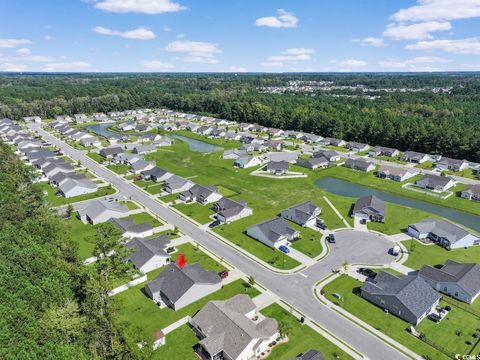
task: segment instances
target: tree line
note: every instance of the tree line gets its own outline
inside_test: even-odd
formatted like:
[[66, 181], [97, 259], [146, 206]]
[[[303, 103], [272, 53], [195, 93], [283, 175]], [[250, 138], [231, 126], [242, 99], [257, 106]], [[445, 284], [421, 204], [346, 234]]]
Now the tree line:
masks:
[[[176, 110], [216, 116], [243, 122], [258, 123], [262, 125], [317, 133], [323, 136], [343, 138], [347, 140], [431, 153], [439, 153], [449, 157], [480, 161], [480, 79], [478, 74], [458, 74], [415, 75], [371, 74], [249, 74], [236, 76], [225, 74], [128, 74], [40, 76], [7, 76], [0, 78], [0, 117], [18, 118], [35, 115], [48, 118], [61, 114], [87, 113], [116, 111], [146, 107], [151, 108], [165, 107]], [[331, 81], [339, 85], [352, 85], [361, 84], [374, 89], [393, 88], [429, 89], [418, 92], [379, 92], [380, 98], [375, 100], [364, 99], [361, 91], [323, 91], [312, 94], [302, 93], [269, 94], [259, 92], [257, 88], [265, 86], [285, 86], [290, 80]], [[427, 90], [436, 87], [451, 87], [450, 93], [437, 93]], [[343, 93], [358, 95], [353, 98], [331, 96]]]

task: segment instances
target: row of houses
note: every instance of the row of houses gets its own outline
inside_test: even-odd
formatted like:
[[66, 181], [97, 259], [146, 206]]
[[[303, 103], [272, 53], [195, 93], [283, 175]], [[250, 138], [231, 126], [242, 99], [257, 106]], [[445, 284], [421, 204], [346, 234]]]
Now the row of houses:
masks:
[[52, 128], [52, 129], [76, 142], [85, 147], [96, 147], [98, 148], [102, 146], [102, 144], [99, 138], [79, 129], [71, 127], [67, 121], [61, 120], [57, 120], [48, 125]]

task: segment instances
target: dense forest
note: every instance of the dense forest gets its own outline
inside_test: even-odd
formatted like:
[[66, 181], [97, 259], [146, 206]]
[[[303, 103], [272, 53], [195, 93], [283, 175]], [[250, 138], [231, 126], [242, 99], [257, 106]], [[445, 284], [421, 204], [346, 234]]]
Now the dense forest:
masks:
[[[83, 266], [77, 256], [76, 246], [70, 239], [63, 222], [44, 202], [44, 196], [32, 182], [33, 176], [30, 168], [23, 164], [8, 146], [0, 143], [0, 298], [0, 359], [48, 359], [139, 358], [143, 355], [135, 344], [128, 344], [122, 335], [122, 328], [113, 321], [117, 310], [109, 301], [108, 292], [112, 289], [111, 274], [123, 271], [120, 256], [106, 256], [92, 266]], [[109, 224], [100, 227], [94, 240], [97, 257], [118, 247], [119, 232]], [[64, 216], [74, 216], [68, 208]]]
[[[480, 75], [475, 73], [455, 73], [451, 74], [241, 74], [134, 74], [44, 75], [36, 74], [0, 77], [0, 117], [18, 118], [29, 115], [48, 117], [61, 114], [104, 112], [145, 107], [152, 108], [161, 107], [216, 116], [244, 122], [250, 122], [287, 129], [309, 131], [322, 135], [400, 148], [440, 154], [452, 157], [480, 161]], [[330, 81], [339, 86], [351, 86], [362, 85], [370, 89], [369, 95], [378, 95], [377, 100], [367, 99], [361, 89], [333, 90], [311, 93], [287, 92], [283, 94], [264, 93], [257, 89], [264, 87], [286, 86], [291, 80], [312, 81]], [[389, 92], [384, 89], [408, 89], [404, 91]], [[449, 90], [437, 92], [433, 88], [444, 88]]]

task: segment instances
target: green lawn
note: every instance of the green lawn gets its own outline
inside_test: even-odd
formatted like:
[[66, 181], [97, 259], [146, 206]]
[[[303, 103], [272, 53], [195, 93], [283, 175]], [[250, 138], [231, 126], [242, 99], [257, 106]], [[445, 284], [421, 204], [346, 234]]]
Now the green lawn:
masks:
[[321, 233], [318, 232], [311, 229], [302, 227], [292, 222], [287, 221], [291, 227], [301, 233], [301, 238], [293, 242], [291, 246], [292, 247], [297, 250], [312, 258], [318, 256], [322, 250], [322, 246], [320, 242], [321, 237]]
[[169, 195], [165, 195], [159, 198], [162, 202], [169, 203], [178, 199], [178, 194], [167, 194]]
[[332, 145], [325, 145], [321, 147], [323, 148], [333, 150], [340, 151], [338, 152], [343, 152], [345, 153], [349, 151], [347, 148], [343, 147], [336, 146]]
[[162, 225], [162, 222], [157, 219], [148, 213], [146, 212], [141, 212], [143, 213], [139, 213], [131, 215], [128, 217], [131, 219], [137, 224], [148, 222], [153, 227], [157, 227]]
[[418, 164], [415, 167], [419, 169], [425, 169], [429, 170], [433, 169], [435, 165], [433, 161], [425, 161], [424, 163]]
[[111, 186], [104, 187], [100, 187], [97, 192], [68, 198], [61, 196], [57, 196], [56, 194], [58, 190], [47, 183], [38, 183], [34, 185], [42, 191], [46, 191], [47, 193], [46, 198], [47, 202], [54, 206], [58, 206], [62, 205], [69, 204], [81, 201], [110, 195], [116, 192]]
[[174, 206], [178, 210], [190, 217], [201, 224], [209, 223], [213, 220], [209, 217], [215, 213], [212, 209], [212, 204], [202, 205], [196, 202], [191, 203], [180, 203]]
[[407, 164], [408, 162], [401, 160], [401, 156], [392, 157], [384, 156], [375, 156], [374, 158], [376, 159], [385, 161], [390, 162], [401, 164]]
[[198, 356], [195, 353], [193, 348], [199, 341], [194, 332], [188, 324], [185, 324], [170, 333], [166, 335], [166, 344], [159, 348], [152, 354], [151, 359], [166, 360], [172, 359], [193, 360], [199, 360]]
[[125, 174], [129, 171], [130, 167], [129, 165], [124, 164], [121, 164], [117, 165], [110, 165], [106, 167], [118, 174]]
[[474, 262], [478, 263], [480, 258], [480, 246], [476, 246], [465, 249], [460, 249], [448, 250], [435, 244], [431, 245], [424, 245], [415, 240], [407, 240], [402, 242], [409, 252], [408, 258], [404, 265], [414, 269], [419, 269], [424, 265], [439, 265], [444, 264], [448, 259], [465, 263]]
[[351, 357], [336, 346], [308, 326], [302, 324], [291, 314], [277, 304], [273, 304], [260, 311], [264, 316], [276, 319], [278, 323], [285, 323], [288, 330], [288, 342], [274, 347], [268, 359], [285, 360], [294, 358], [300, 354], [306, 352], [311, 349], [316, 349], [322, 352], [326, 359], [351, 359]]
[[[235, 148], [241, 147], [241, 143], [238, 141], [233, 140], [217, 139], [212, 139], [189, 131], [183, 130], [179, 130], [171, 132], [172, 134], [176, 134], [184, 136], [189, 138], [198, 140], [213, 145], [222, 147], [226, 149]], [[181, 142], [181, 140], [175, 139], [177, 142]]]
[[148, 186], [146, 189], [147, 192], [153, 195], [154, 195], [158, 194], [162, 192], [164, 187], [162, 184], [160, 184], [156, 185]]
[[138, 181], [134, 181], [134, 184], [140, 187], [145, 189], [150, 186], [153, 185], [158, 184], [151, 180], [136, 180]]
[[472, 169], [469, 168], [461, 171], [443, 171], [442, 173], [446, 175], [453, 175], [462, 177], [467, 178], [474, 179], [478, 179], [479, 177], [474, 173]]
[[86, 155], [95, 161], [101, 164], [105, 162], [105, 158], [104, 158], [99, 154], [94, 152], [90, 152]]
[[417, 209], [406, 207], [390, 203], [387, 203], [386, 219], [385, 223], [371, 222], [368, 223], [368, 228], [372, 230], [378, 231], [389, 235], [396, 234], [401, 232], [407, 228], [408, 224], [416, 223], [427, 218], [438, 218], [438, 216], [433, 215]]
[[239, 194], [233, 190], [221, 185], [220, 184], [217, 188], [218, 192], [225, 197], [229, 197], [234, 196]]
[[[324, 288], [325, 296], [331, 301], [340, 306], [349, 312], [413, 351], [422, 356], [427, 356], [431, 359], [449, 359], [446, 355], [419, 340], [407, 332], [408, 323], [393, 315], [385, 313], [382, 309], [372, 304], [355, 293], [363, 283], [346, 275], [342, 275], [328, 284]], [[449, 320], [444, 320], [439, 326], [448, 328]], [[341, 300], [336, 299], [331, 295], [336, 292], [342, 296]], [[420, 326], [425, 322], [429, 322], [429, 319], [424, 319]], [[435, 339], [427, 333], [427, 335], [431, 340]]]
[[135, 203], [131, 201], [121, 201], [119, 202], [123, 205], [126, 205], [127, 206], [129, 210], [134, 210], [139, 209], [139, 206]]
[[178, 251], [172, 255], [172, 260], [175, 261], [180, 253], [183, 253], [188, 263], [199, 263], [204, 269], [209, 270], [213, 270], [219, 272], [225, 270], [225, 266], [219, 263], [209, 256], [204, 253], [201, 249], [189, 243], [186, 243], [176, 247]]
[[176, 321], [188, 315], [192, 316], [205, 306], [208, 301], [213, 300], [223, 300], [228, 299], [237, 294], [246, 294], [253, 298], [259, 294], [259, 291], [245, 283], [241, 280], [237, 280], [225, 286], [221, 289], [177, 311], [168, 308], [160, 309], [143, 291], [144, 284], [129, 289], [113, 297], [113, 301], [120, 309], [118, 316], [117, 321], [124, 324], [129, 328], [139, 329], [145, 338], [149, 337], [157, 330], [163, 328]]
[[86, 259], [93, 256], [94, 247], [95, 247], [94, 241], [96, 233], [96, 229], [95, 225], [83, 224], [76, 216], [72, 214], [71, 218], [63, 222], [66, 223], [68, 231], [72, 239], [78, 246], [78, 254], [81, 259]]

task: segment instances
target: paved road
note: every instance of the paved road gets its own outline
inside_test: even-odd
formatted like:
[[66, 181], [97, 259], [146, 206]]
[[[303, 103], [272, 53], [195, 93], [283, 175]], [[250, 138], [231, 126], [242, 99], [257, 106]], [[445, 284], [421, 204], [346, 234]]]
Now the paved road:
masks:
[[313, 294], [312, 289], [316, 282], [330, 273], [332, 269], [338, 269], [346, 259], [350, 263], [362, 262], [383, 263], [392, 261], [385, 252], [391, 245], [390, 241], [374, 234], [352, 231], [339, 233], [337, 243], [332, 249], [328, 257], [298, 274], [282, 275], [270, 271], [243, 254], [228, 246], [213, 236], [209, 234], [112, 172], [104, 168], [90, 158], [83, 152], [73, 148], [42, 129], [38, 124], [31, 124], [30, 128], [39, 134], [47, 141], [56, 146], [73, 159], [80, 162], [91, 171], [120, 190], [123, 195], [136, 201], [146, 207], [153, 213], [171, 224], [176, 226], [184, 233], [246, 274], [254, 276], [257, 282], [265, 287], [282, 299], [294, 306], [310, 319], [315, 321], [337, 337], [356, 349], [369, 359], [385, 359], [394, 360], [407, 358], [403, 354], [372, 335], [317, 301]]

